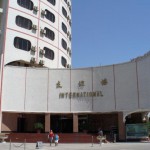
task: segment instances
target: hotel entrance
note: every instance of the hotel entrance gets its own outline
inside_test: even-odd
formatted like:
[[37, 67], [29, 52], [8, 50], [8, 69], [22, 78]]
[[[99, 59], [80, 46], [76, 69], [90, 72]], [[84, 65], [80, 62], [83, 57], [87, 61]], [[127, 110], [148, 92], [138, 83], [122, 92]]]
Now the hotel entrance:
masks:
[[[100, 127], [103, 130], [104, 134], [110, 134], [112, 132], [112, 128], [116, 128], [114, 129], [118, 130], [118, 113], [108, 113], [106, 114], [79, 114], [78, 117], [78, 131], [81, 133], [86, 133], [84, 132], [91, 133], [95, 133], [97, 134]], [[117, 130], [116, 133], [118, 132]]]
[[51, 115], [51, 125], [50, 125], [52, 130], [56, 133], [72, 133], [73, 131], [73, 115], [71, 114], [59, 114], [55, 115]]

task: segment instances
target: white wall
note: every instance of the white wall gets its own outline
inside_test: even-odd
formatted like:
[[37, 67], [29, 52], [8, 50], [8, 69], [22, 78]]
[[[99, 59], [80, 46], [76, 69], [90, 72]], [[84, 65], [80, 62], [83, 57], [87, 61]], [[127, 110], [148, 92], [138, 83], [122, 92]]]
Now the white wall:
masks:
[[[31, 68], [23, 68], [17, 67], [5, 66], [4, 71], [4, 75], [2, 97], [2, 111], [9, 111], [42, 112], [63, 113], [76, 112], [104, 112], [127, 111], [150, 110], [150, 91], [149, 93], [150, 85], [150, 56], [137, 62], [132, 62], [115, 65], [99, 67], [91, 68], [71, 69], [73, 70], [63, 69], [53, 69]], [[74, 97], [64, 96], [64, 98], [60, 98], [59, 95], [61, 93], [67, 94], [72, 93], [94, 92], [92, 91], [102, 91], [103, 96], [96, 97], [84, 96]], [[107, 79], [107, 84], [102, 86], [101, 82], [103, 79]], [[80, 81], [84, 81], [84, 86], [79, 87], [78, 84]], [[62, 87], [61, 89], [56, 87], [59, 80]]]
[[117, 65], [114, 67], [115, 75], [115, 81], [116, 105], [117, 110], [124, 111], [129, 110], [138, 109], [138, 95], [137, 86], [136, 69], [136, 64], [134, 63], [124, 63], [126, 64]]
[[[48, 111], [51, 112], [70, 112], [70, 106], [71, 104], [69, 99], [68, 98], [66, 99], [60, 99], [59, 97], [59, 93], [66, 92], [70, 92], [70, 70], [65, 69], [63, 70], [49, 70], [49, 74], [48, 89], [47, 88], [48, 92]], [[57, 88], [56, 85], [58, 82], [59, 80], [60, 82], [60, 83], [62, 87], [63, 88]]]
[[3, 110], [8, 111], [24, 111], [25, 94], [26, 86], [25, 88], [25, 83], [26, 69], [24, 68], [10, 67], [12, 68], [7, 67], [5, 68], [4, 69], [3, 87], [2, 100], [2, 104]]
[[[30, 62], [31, 58], [32, 57], [36, 58], [36, 63], [38, 64], [40, 60], [44, 60], [45, 62], [44, 66], [50, 68], [64, 68], [61, 63], [61, 56], [65, 57], [69, 65], [70, 63], [71, 65], [71, 58], [67, 52], [67, 51], [63, 49], [61, 44], [61, 40], [63, 37], [66, 41], [68, 46], [71, 50], [71, 43], [68, 38], [66, 34], [63, 33], [61, 25], [62, 21], [66, 23], [67, 27], [71, 34], [71, 28], [66, 18], [63, 17], [62, 12], [62, 6], [66, 4], [65, 3], [61, 1], [56, 1], [56, 5], [54, 6], [50, 3], [47, 1], [43, 0], [39, 1], [40, 0], [35, 0], [33, 1], [34, 5], [38, 7], [38, 11], [36, 14], [34, 11], [26, 9], [18, 5], [16, 0], [10, 0], [8, 4], [8, 13], [7, 24], [3, 24], [6, 28], [5, 55], [4, 64], [6, 65], [7, 64], [14, 61], [23, 60], [29, 62]], [[32, 46], [36, 46], [36, 52], [34, 53], [30, 51], [28, 52], [23, 50], [17, 49], [14, 46], [14, 38], [17, 36], [28, 40], [31, 42]], [[29, 19], [33, 22], [34, 25], [37, 25], [37, 30], [35, 31], [22, 28], [16, 25], [16, 16], [18, 16], [19, 15]], [[46, 46], [54, 51], [55, 56], [54, 60], [51, 60], [46, 58], [39, 55], [40, 48], [42, 49]], [[55, 38], [53, 41], [40, 34], [40, 28], [44, 29], [45, 27], [49, 28], [51, 30], [55, 33]], [[44, 10], [47, 9], [52, 12], [55, 16], [55, 22], [53, 23], [44, 17], [41, 16], [41, 10]], [[67, 11], [69, 11], [69, 9], [65, 5]]]
[[[114, 81], [113, 66], [106, 66], [108, 67], [93, 68], [93, 91], [102, 91], [103, 97], [96, 97], [94, 98], [94, 102], [93, 111], [97, 112], [114, 111], [115, 109], [115, 100], [114, 85]], [[101, 81], [106, 78], [108, 83], [106, 84], [108, 85], [103, 85], [102, 86]]]
[[[77, 92], [81, 93], [86, 92], [91, 92], [92, 90], [92, 73], [91, 68], [86, 68], [88, 69], [80, 69], [72, 70], [71, 73], [71, 91], [73, 92]], [[81, 112], [92, 111], [92, 97], [81, 97], [77, 98], [72, 98], [71, 101], [71, 110], [74, 112], [79, 112], [77, 111]], [[84, 81], [84, 86], [79, 87], [78, 84], [80, 81]]]
[[137, 63], [138, 77], [139, 95], [139, 108], [142, 109], [146, 109], [150, 107], [150, 58], [148, 57], [146, 58], [145, 59], [140, 61]]

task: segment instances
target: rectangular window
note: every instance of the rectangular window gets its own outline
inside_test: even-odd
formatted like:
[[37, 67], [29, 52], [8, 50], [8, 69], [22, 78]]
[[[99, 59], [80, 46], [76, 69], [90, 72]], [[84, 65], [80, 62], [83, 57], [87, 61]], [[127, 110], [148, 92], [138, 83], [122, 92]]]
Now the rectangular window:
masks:
[[67, 64], [67, 60], [63, 57], [61, 57], [61, 60], [62, 66], [66, 67]]
[[63, 48], [66, 50], [67, 50], [67, 44], [65, 40], [63, 39], [62, 38], [62, 43], [61, 43]]
[[21, 16], [16, 16], [16, 22], [17, 26], [30, 30], [32, 29], [32, 21], [28, 19]]
[[55, 21], [55, 15], [46, 9], [45, 11], [46, 13], [45, 17], [50, 21], [54, 23]]
[[45, 53], [44, 57], [45, 56], [47, 58], [51, 60], [54, 60], [54, 51], [46, 47], [44, 47]]
[[30, 51], [31, 47], [31, 42], [30, 41], [19, 37], [15, 37], [14, 42], [14, 46], [19, 49], [27, 51]]
[[65, 31], [63, 32], [67, 34], [67, 29], [66, 25], [62, 22], [62, 30]]
[[53, 5], [55, 6], [56, 2], [55, 0], [46, 0], [49, 2]]
[[46, 32], [45, 37], [50, 38], [48, 39], [54, 40], [55, 39], [55, 35], [53, 31], [45, 27], [44, 29]]
[[63, 14], [66, 19], [67, 17], [67, 12], [63, 6], [62, 9], [62, 14]]
[[30, 10], [33, 10], [33, 2], [30, 0], [17, 0], [18, 5], [20, 5], [20, 6]]

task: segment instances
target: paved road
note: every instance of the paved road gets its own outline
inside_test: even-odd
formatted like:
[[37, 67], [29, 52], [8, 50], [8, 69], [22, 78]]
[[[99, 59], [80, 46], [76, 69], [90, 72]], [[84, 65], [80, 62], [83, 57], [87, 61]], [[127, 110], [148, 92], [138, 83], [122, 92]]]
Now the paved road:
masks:
[[[92, 147], [92, 144], [59, 144], [59, 145], [55, 147], [54, 144], [50, 147], [49, 144], [42, 144], [44, 145], [40, 148], [38, 149], [45, 150], [150, 150], [150, 142], [141, 143], [112, 143], [102, 144], [102, 146], [98, 145], [100, 144], [94, 144]], [[0, 150], [35, 150], [36, 148], [36, 143], [26, 143], [25, 147], [24, 148], [24, 144], [18, 143], [12, 143], [10, 146], [10, 143], [0, 143]]]

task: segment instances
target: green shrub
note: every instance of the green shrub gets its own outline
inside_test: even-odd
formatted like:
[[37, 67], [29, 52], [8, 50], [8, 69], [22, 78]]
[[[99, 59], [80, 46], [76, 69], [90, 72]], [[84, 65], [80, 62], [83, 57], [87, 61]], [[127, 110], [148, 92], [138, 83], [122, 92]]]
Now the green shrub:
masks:
[[42, 129], [40, 130], [44, 129], [44, 125], [42, 123], [38, 122], [34, 124], [34, 128], [37, 129]]

